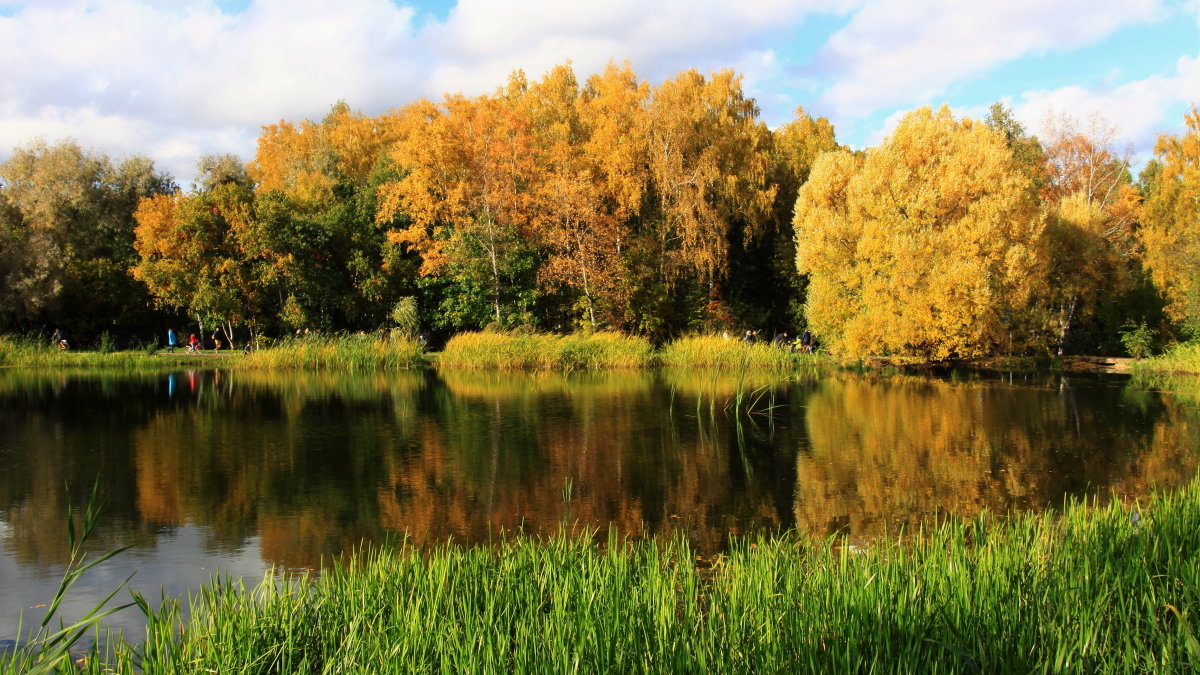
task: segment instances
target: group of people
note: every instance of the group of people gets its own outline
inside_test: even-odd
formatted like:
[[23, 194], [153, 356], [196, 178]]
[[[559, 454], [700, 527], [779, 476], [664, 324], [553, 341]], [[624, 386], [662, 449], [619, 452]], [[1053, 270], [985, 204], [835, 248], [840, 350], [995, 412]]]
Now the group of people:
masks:
[[[186, 345], [186, 354], [198, 353], [202, 348], [202, 343], [195, 333], [190, 333]], [[227, 342], [223, 332], [219, 329], [210, 336], [214, 346], [214, 353], [219, 352]], [[167, 334], [167, 351], [172, 354], [176, 348], [180, 346], [178, 340], [176, 332], [172, 329], [168, 329]]]
[[[815, 342], [814, 337], [811, 331], [806, 329], [798, 338], [791, 340], [787, 331], [781, 332], [775, 335], [771, 342], [771, 346], [789, 349], [793, 352], [802, 353], [812, 353], [815, 348]], [[756, 342], [758, 332], [753, 330], [747, 330], [743, 337], [743, 342], [750, 344]]]

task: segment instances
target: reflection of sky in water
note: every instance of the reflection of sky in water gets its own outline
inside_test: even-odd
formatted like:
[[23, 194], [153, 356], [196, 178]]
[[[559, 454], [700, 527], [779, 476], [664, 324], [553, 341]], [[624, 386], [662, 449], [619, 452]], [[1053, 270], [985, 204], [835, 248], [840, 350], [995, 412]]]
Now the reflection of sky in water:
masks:
[[[200, 587], [216, 574], [244, 578], [248, 586], [260, 581], [268, 568], [258, 555], [259, 541], [253, 537], [242, 549], [215, 554], [205, 550], [204, 527], [182, 526], [170, 533], [156, 537], [153, 547], [131, 549], [89, 570], [71, 589], [60, 606], [58, 617], [69, 623], [85, 615], [132, 574], [128, 585], [154, 604], [164, 592], [171, 597], [180, 597]], [[28, 630], [42, 620], [45, 605], [52, 600], [63, 571], [61, 566], [34, 568], [18, 563], [6, 549], [0, 552], [0, 588], [4, 597], [0, 609], [0, 639], [16, 639], [20, 612], [24, 612], [24, 631]], [[145, 626], [137, 607], [130, 607], [114, 615], [108, 622], [109, 626], [133, 636], [140, 635]], [[113, 607], [130, 602], [129, 591], [123, 591], [114, 597], [109, 606]]]

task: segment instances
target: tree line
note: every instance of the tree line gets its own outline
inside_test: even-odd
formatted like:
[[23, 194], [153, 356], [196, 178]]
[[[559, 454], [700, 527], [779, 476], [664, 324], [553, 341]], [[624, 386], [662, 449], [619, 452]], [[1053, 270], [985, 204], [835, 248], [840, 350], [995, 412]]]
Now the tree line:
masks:
[[181, 322], [274, 335], [300, 330], [373, 330], [416, 305], [423, 328], [444, 334], [491, 325], [559, 330], [608, 328], [664, 340], [688, 331], [814, 330], [830, 349], [846, 355], [913, 355], [933, 359], [1003, 353], [1120, 352], [1119, 334], [1134, 325], [1167, 340], [1196, 330], [1198, 317], [1200, 114], [1189, 112], [1187, 134], [1162, 137], [1153, 159], [1135, 180], [1106, 123], [1058, 117], [1041, 139], [1027, 132], [1001, 104], [984, 120], [956, 119], [946, 110], [914, 110], [881, 145], [854, 152], [838, 144], [830, 121], [797, 110], [792, 122], [769, 129], [736, 73], [686, 71], [653, 87], [625, 65], [612, 64], [581, 82], [566, 64], [531, 82], [520, 70], [491, 95], [420, 100], [372, 118], [339, 101], [323, 120], [264, 125], [251, 162], [230, 155], [201, 157], [195, 184], [185, 191], [142, 156], [115, 162], [68, 141], [53, 146], [39, 140], [17, 149], [0, 170], [0, 330], [150, 331]]

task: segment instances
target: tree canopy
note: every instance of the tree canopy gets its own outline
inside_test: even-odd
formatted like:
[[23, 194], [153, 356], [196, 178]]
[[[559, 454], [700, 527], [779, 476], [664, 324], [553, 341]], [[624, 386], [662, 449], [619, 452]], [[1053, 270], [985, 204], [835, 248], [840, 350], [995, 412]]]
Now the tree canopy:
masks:
[[790, 122], [769, 129], [737, 73], [687, 70], [654, 85], [639, 78], [628, 64], [613, 64], [581, 80], [568, 62], [533, 80], [518, 70], [490, 94], [414, 101], [372, 118], [339, 100], [322, 119], [267, 123], [249, 163], [233, 155], [201, 156], [191, 189], [181, 190], [142, 156], [115, 161], [70, 142], [31, 141], [0, 167], [0, 331], [63, 327], [91, 334], [125, 325], [137, 331], [181, 322], [279, 334], [303, 329], [374, 330], [401, 313], [408, 328], [446, 332], [489, 326], [621, 330], [663, 340], [688, 331], [811, 331], [838, 354], [935, 360], [1007, 353], [1118, 351], [1121, 325], [1149, 324], [1161, 339], [1200, 327], [1200, 234], [1197, 230], [1200, 115], [1193, 107], [1182, 136], [1164, 135], [1136, 184], [1111, 122], [1055, 112], [1036, 136], [999, 103], [982, 120], [956, 119], [946, 108], [913, 110], [878, 146], [852, 151], [839, 145], [832, 124], [799, 108]]

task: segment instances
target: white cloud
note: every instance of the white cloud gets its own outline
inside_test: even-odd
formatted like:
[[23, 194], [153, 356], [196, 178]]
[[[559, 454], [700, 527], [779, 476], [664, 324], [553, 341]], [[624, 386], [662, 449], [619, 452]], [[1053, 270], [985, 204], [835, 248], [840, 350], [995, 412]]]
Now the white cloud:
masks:
[[[59, 0], [53, 3], [31, 3], [0, 19], [0, 62], [7, 64], [0, 85], [0, 154], [38, 134], [52, 140], [67, 134], [107, 152], [123, 152], [128, 145], [151, 155], [183, 182], [190, 180], [195, 159], [205, 152], [236, 152], [248, 159], [259, 125], [279, 120], [319, 116], [340, 98], [374, 114], [421, 94], [422, 75], [415, 60], [414, 10], [381, 0], [256, 0], [240, 15], [223, 14], [210, 0], [159, 3], [142, 0], [110, 0], [98, 3]], [[189, 157], [177, 157], [178, 151], [194, 145], [200, 151]], [[153, 147], [176, 148], [162, 156], [153, 153]], [[238, 144], [231, 147], [218, 144], [232, 140]]]
[[39, 135], [53, 140], [67, 135], [109, 153], [146, 152], [183, 182], [191, 180], [195, 158], [206, 152], [235, 152], [249, 160], [260, 124], [321, 116], [339, 98], [373, 115], [423, 95], [438, 97], [444, 92], [484, 93], [495, 89], [518, 67], [534, 79], [553, 66], [571, 60], [581, 77], [601, 70], [608, 61], [630, 60], [641, 77], [655, 82], [685, 68], [746, 68], [763, 82], [784, 67], [767, 56], [768, 36], [794, 25], [810, 12], [844, 11], [858, 0], [764, 0], [753, 3], [729, 3], [722, 0], [619, 0], [563, 6], [562, 0], [462, 0], [443, 22], [423, 20], [413, 8], [388, 0], [253, 0], [241, 14], [226, 14], [214, 0], [180, 0], [168, 4], [149, 0], [43, 0], [0, 3], [11, 15], [0, 15], [0, 61], [6, 65], [0, 85], [0, 161], [12, 147]]
[[598, 72], [610, 61], [630, 60], [640, 76], [651, 81], [661, 80], [684, 68], [715, 69], [751, 62], [764, 51], [768, 37], [798, 23], [809, 13], [842, 13], [854, 4], [853, 0], [764, 0], [736, 4], [721, 0], [612, 0], [608, 2], [575, 3], [565, 12], [561, 0], [517, 0], [505, 3], [488, 0], [462, 0], [449, 16], [445, 24], [434, 27], [423, 37], [426, 45], [441, 52], [445, 61], [434, 71], [429, 87], [435, 91], [482, 93], [494, 89], [518, 66], [534, 79], [552, 67], [571, 59], [578, 74]]
[[1078, 119], [1085, 120], [1095, 114], [1117, 125], [1118, 145], [1129, 144], [1134, 149], [1138, 163], [1147, 159], [1158, 134], [1164, 131], [1182, 127], [1181, 106], [1200, 102], [1200, 52], [1193, 56], [1184, 56], [1178, 59], [1173, 73], [1131, 81], [1106, 89], [1088, 89], [1077, 85], [1048, 90], [1024, 92], [1013, 105], [1015, 117], [1032, 132], [1040, 130], [1049, 111], [1065, 112]]
[[867, 5], [853, 17], [847, 26], [833, 34], [821, 52], [821, 63], [835, 83], [826, 90], [822, 101], [842, 116], [865, 116], [880, 108], [939, 96], [953, 83], [1022, 56], [1056, 50], [1069, 50], [1099, 41], [1122, 26], [1154, 20], [1160, 14], [1159, 0], [1012, 0], [1008, 2], [981, 3], [946, 0], [918, 3], [905, 0], [880, 0]]
[[[442, 21], [430, 19], [401, 0], [252, 0], [241, 14], [224, 13], [216, 0], [0, 0], [0, 153], [1, 162], [12, 147], [40, 135], [51, 141], [67, 136], [110, 154], [145, 153], [185, 183], [190, 182], [197, 157], [208, 152], [234, 152], [250, 160], [261, 124], [321, 116], [339, 98], [372, 115], [422, 96], [440, 97], [443, 92], [484, 93], [496, 89], [516, 67], [535, 80], [553, 66], [571, 60], [580, 78], [601, 70], [608, 61], [630, 61], [640, 77], [655, 83], [689, 67], [703, 71], [730, 67], [745, 75], [745, 91], [761, 101], [766, 116], [786, 118], [798, 102], [817, 114], [829, 114], [842, 131], [869, 114], [941, 96], [947, 88], [993, 66], [1026, 55], [1096, 43], [1123, 26], [1154, 18], [1160, 0], [1013, 0], [1008, 3], [962, 3], [955, 0], [762, 0], [737, 4], [723, 0], [612, 0], [598, 4], [552, 0], [461, 0]], [[850, 15], [849, 23], [830, 38], [815, 65], [788, 61], [793, 46], [782, 41], [813, 15]], [[1029, 107], [1044, 98], [1064, 107], [1100, 94], [1065, 89], [1027, 94], [1019, 105]], [[1171, 83], [1146, 81], [1145, 92], [1115, 87], [1113, 96], [1168, 98]], [[1133, 112], [1121, 124], [1152, 128], [1149, 111]], [[823, 101], [791, 99], [796, 91], [813, 92], [829, 81]], [[1180, 73], [1166, 78], [1177, 87], [1193, 86], [1182, 74], [1195, 60], [1180, 63]], [[891, 129], [898, 116], [875, 134], [875, 142]]]

